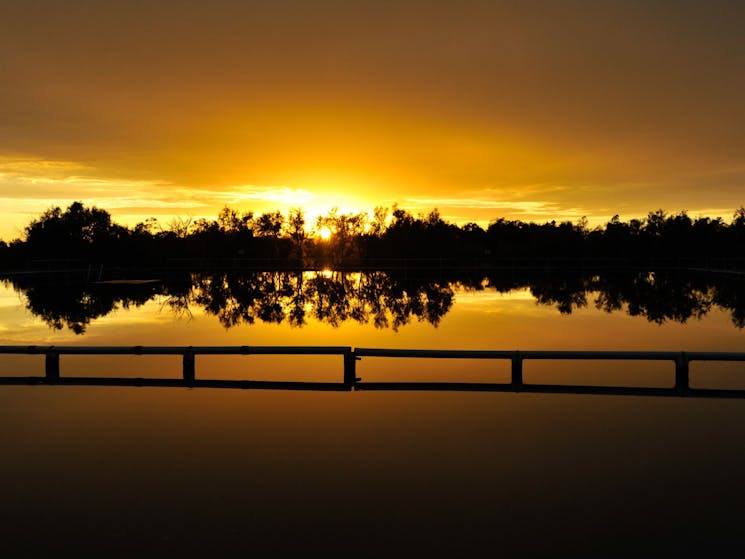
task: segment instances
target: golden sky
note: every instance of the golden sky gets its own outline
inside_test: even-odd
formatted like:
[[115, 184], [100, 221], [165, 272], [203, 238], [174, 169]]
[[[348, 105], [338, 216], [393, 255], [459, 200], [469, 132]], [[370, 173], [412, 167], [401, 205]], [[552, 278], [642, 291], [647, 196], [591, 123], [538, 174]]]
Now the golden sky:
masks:
[[223, 205], [259, 211], [301, 206], [315, 213], [336, 206], [345, 211], [397, 203], [415, 213], [437, 207], [449, 220], [487, 222], [493, 218], [605, 220], [617, 212], [626, 220], [657, 208], [728, 218], [745, 200], [745, 3], [734, 1], [500, 1], [210, 0], [106, 0], [5, 0], [0, 7], [0, 238], [18, 237], [27, 221], [52, 205], [65, 205], [76, 199], [108, 209], [119, 222], [133, 223], [155, 215], [167, 222], [173, 216], [214, 217]]

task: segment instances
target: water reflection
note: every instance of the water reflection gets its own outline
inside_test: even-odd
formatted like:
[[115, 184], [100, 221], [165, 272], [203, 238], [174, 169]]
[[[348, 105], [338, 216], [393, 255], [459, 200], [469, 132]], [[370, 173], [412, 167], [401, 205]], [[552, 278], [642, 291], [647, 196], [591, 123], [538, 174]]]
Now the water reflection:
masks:
[[428, 276], [386, 273], [382, 271], [353, 273], [336, 272], [234, 271], [159, 274], [158, 281], [122, 280], [110, 282], [89, 281], [84, 275], [18, 275], [3, 280], [23, 295], [26, 308], [54, 329], [67, 328], [77, 334], [83, 334], [90, 322], [117, 309], [135, 307], [157, 298], [176, 316], [190, 316], [195, 307], [215, 317], [226, 328], [261, 322], [303, 327], [310, 318], [334, 326], [350, 321], [395, 331], [415, 320], [437, 325], [453, 306], [458, 291], [493, 291], [504, 293], [528, 289], [538, 305], [552, 306], [564, 315], [591, 305], [607, 313], [622, 312], [659, 324], [669, 321], [684, 323], [690, 319], [701, 318], [715, 308], [727, 309], [736, 328], [745, 327], [745, 276], [683, 271], [652, 272], [632, 270], [597, 273], [513, 271]]
[[277, 324], [285, 322], [298, 327], [305, 325], [308, 316], [336, 327], [347, 320], [365, 324], [371, 323], [377, 328], [391, 328], [395, 330], [415, 319], [437, 325], [454, 303], [454, 284], [426, 279], [415, 281], [397, 281], [383, 272], [363, 273], [322, 272], [300, 273], [274, 272], [246, 273], [225, 272], [217, 274], [194, 274], [192, 290], [179, 299], [171, 299], [168, 304], [180, 309], [195, 304], [216, 317], [227, 328], [243, 324], [253, 324], [256, 320]]
[[528, 288], [538, 304], [553, 306], [562, 314], [571, 314], [574, 310], [588, 306], [590, 302], [599, 310], [609, 313], [620, 311], [632, 316], [641, 316], [654, 323], [661, 324], [668, 321], [684, 323], [691, 319], [702, 318], [715, 307], [729, 311], [733, 325], [738, 328], [745, 326], [745, 277], [740, 275], [708, 273], [682, 270], [658, 272], [629, 270], [592, 274], [579, 273], [547, 274], [524, 273], [519, 275], [511, 274], [509, 278], [502, 274], [488, 275], [488, 284], [503, 293], [522, 287]]

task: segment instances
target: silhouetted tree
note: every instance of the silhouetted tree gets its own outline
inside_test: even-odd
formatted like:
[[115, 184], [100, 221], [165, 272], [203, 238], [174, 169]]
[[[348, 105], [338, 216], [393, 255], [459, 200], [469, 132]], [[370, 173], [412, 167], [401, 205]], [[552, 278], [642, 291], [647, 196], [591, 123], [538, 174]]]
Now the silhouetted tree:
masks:
[[331, 232], [331, 236], [328, 240], [326, 255], [329, 259], [331, 267], [337, 267], [345, 264], [359, 262], [360, 240], [364, 232], [367, 221], [367, 214], [363, 212], [352, 214], [338, 214], [338, 208], [333, 208], [327, 215], [317, 217], [316, 228], [319, 230], [325, 227]]
[[37, 219], [32, 221], [25, 229], [25, 249], [35, 256], [58, 258], [96, 258], [116, 250], [118, 242], [127, 235], [127, 229], [112, 223], [110, 213], [95, 207], [87, 208], [80, 202], [73, 202], [64, 212], [58, 207], [49, 209]]
[[305, 263], [305, 254], [308, 237], [305, 227], [305, 218], [302, 209], [291, 209], [286, 224], [287, 235], [291, 241], [293, 251], [292, 258], [296, 261], [298, 266], [302, 267]]
[[174, 218], [165, 229], [153, 218], [128, 228], [113, 223], [109, 212], [74, 201], [66, 210], [50, 208], [26, 227], [23, 238], [0, 246], [0, 264], [6, 268], [41, 261], [53, 266], [53, 260], [140, 266], [176, 263], [201, 269], [215, 265], [255, 267], [273, 256], [272, 266], [279, 269], [331, 267], [349, 269], [394, 268], [403, 266], [438, 269], [544, 265], [559, 269], [574, 266], [579, 261], [614, 258], [618, 264], [654, 269], [664, 265], [706, 268], [745, 267], [745, 208], [737, 209], [730, 224], [719, 218], [700, 217], [693, 219], [684, 211], [671, 215], [660, 209], [649, 213], [645, 218], [624, 222], [616, 215], [604, 226], [589, 230], [587, 220], [537, 223], [500, 218], [491, 222], [486, 230], [474, 222], [459, 226], [445, 220], [437, 209], [415, 216], [394, 204], [392, 210], [378, 206], [371, 217], [365, 212], [342, 214], [336, 208], [316, 220], [315, 229], [327, 228], [332, 232], [328, 241], [310, 235], [302, 209], [292, 209], [286, 217], [279, 211], [264, 213], [255, 219], [253, 212], [223, 208], [215, 219]]

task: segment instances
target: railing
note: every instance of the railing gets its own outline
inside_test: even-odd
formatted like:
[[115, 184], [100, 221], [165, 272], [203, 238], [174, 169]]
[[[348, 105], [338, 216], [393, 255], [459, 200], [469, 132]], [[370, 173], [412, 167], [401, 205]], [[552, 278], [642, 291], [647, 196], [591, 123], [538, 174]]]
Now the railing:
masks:
[[[0, 354], [45, 355], [45, 377], [0, 377], [0, 384], [40, 384], [147, 386], [176, 386], [240, 388], [262, 388], [325, 389], [348, 390], [349, 379], [354, 380], [354, 359], [351, 347], [345, 346], [0, 346]], [[196, 355], [339, 355], [343, 357], [344, 367], [344, 383], [323, 383], [303, 382], [289, 383], [281, 381], [205, 380], [196, 378]], [[64, 355], [182, 355], [182, 379], [159, 379], [95, 377], [62, 377], [60, 373], [60, 358]]]
[[[347, 346], [33, 346], [0, 346], [0, 354], [45, 355], [44, 376], [19, 377], [15, 376], [0, 376], [0, 385], [49, 384], [73, 385], [123, 386], [201, 387], [208, 388], [258, 388], [304, 390], [412, 390], [495, 391], [590, 394], [745, 398], [745, 389], [690, 388], [690, 362], [698, 361], [745, 362], [745, 352], [603, 351], [521, 351], [354, 348]], [[527, 360], [599, 360], [670, 361], [674, 363], [675, 378], [673, 387], [585, 386], [524, 383], [523, 378], [523, 363]], [[343, 377], [341, 382], [310, 382], [197, 379], [195, 358], [199, 355], [337, 355], [342, 357]], [[511, 377], [509, 383], [471, 382], [364, 382], [356, 376], [356, 362], [366, 357], [390, 358], [479, 359], [510, 361]], [[60, 358], [64, 355], [182, 355], [182, 379], [119, 377], [77, 377], [61, 375]]]

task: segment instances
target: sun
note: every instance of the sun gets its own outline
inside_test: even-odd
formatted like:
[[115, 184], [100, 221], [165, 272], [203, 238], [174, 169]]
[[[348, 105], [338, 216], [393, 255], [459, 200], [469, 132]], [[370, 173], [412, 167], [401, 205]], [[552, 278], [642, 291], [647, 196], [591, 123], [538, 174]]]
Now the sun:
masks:
[[332, 232], [329, 228], [324, 226], [325, 227], [321, 227], [318, 234], [322, 240], [328, 240], [332, 236]]

